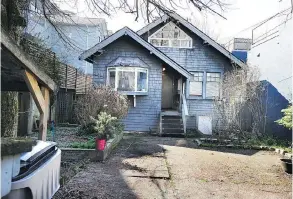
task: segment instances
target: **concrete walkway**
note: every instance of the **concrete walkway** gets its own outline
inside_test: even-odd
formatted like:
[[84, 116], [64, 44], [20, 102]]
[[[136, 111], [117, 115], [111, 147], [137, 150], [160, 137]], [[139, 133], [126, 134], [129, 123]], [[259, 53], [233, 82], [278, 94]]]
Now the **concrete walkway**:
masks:
[[77, 174], [61, 191], [64, 195], [64, 198], [119, 198], [123, 199], [140, 198], [181, 198], [196, 198], [200, 199], [213, 198], [270, 198], [274, 199], [291, 198], [291, 176], [283, 173], [280, 166], [279, 157], [271, 152], [267, 152], [248, 150], [233, 150], [219, 151], [204, 149], [198, 149], [196, 143], [192, 139], [152, 137], [130, 136], [126, 136], [122, 141], [114, 153], [103, 163], [90, 163], [85, 170]]

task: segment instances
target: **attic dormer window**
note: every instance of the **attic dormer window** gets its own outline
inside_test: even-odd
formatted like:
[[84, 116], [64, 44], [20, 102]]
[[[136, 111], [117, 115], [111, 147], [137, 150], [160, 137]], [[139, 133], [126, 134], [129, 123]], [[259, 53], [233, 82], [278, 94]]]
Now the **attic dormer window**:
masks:
[[165, 47], [184, 48], [191, 48], [192, 46], [192, 38], [188, 36], [188, 35], [172, 22], [169, 22], [149, 37], [148, 39], [151, 44], [157, 47]]

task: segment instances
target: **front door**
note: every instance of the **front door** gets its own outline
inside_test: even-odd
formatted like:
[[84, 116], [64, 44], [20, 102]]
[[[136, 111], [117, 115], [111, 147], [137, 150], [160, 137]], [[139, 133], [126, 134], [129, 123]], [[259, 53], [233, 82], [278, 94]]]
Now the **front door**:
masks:
[[173, 104], [173, 79], [168, 74], [164, 73], [162, 75], [162, 109], [171, 109]]

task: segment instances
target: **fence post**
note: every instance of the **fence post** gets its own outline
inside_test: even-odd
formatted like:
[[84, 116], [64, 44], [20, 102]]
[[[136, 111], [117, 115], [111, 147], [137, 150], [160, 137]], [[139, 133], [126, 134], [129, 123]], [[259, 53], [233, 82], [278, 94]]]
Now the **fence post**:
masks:
[[66, 68], [65, 81], [65, 89], [67, 93], [67, 77], [68, 79], [67, 75], [68, 71], [68, 66], [66, 64]]
[[87, 76], [85, 74], [85, 95], [86, 93], [86, 88], [87, 84], [86, 86], [87, 80]]

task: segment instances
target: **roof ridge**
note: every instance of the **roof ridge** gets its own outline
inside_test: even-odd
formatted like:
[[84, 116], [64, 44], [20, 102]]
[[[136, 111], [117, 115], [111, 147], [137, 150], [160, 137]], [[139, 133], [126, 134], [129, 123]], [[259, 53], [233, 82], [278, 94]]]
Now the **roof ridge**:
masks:
[[164, 15], [160, 18], [150, 23], [138, 31], [137, 30], [137, 34], [141, 35], [145, 33], [151, 29], [155, 27], [166, 20], [170, 18], [177, 20], [183, 25], [195, 34], [208, 43], [221, 53], [232, 61], [234, 62], [241, 67], [245, 67], [247, 65], [246, 64], [236, 57], [230, 52], [225, 48], [209, 36], [203, 32], [198, 28], [185, 19], [181, 16], [175, 12], [168, 12], [170, 13]]
[[172, 67], [180, 73], [186, 77], [188, 77], [191, 75], [188, 70], [187, 70], [168, 56], [161, 51], [157, 48], [139, 36], [136, 32], [129, 28], [129, 27], [125, 26], [119, 30], [114, 33], [110, 36], [102, 41], [91, 48], [83, 52], [79, 57], [80, 61], [81, 59], [92, 62], [90, 61], [93, 61], [88, 58], [97, 52], [98, 52], [103, 48], [110, 44], [127, 33], [126, 35], [130, 36], [130, 37], [157, 56], [159, 58]]

